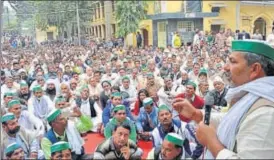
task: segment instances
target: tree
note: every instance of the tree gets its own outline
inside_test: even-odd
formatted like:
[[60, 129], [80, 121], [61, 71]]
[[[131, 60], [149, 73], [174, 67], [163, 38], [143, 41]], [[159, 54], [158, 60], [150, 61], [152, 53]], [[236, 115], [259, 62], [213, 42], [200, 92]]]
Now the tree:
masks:
[[77, 28], [76, 21], [77, 23], [76, 10], [76, 3], [78, 3], [79, 12], [80, 26], [83, 30], [85, 28], [84, 23], [91, 20], [92, 15], [94, 11], [94, 1], [40, 1], [36, 3], [37, 14], [36, 12], [35, 16], [35, 20], [38, 28], [42, 30], [46, 30], [49, 26], [55, 26], [57, 27], [59, 36], [64, 34], [65, 31], [69, 33], [72, 32], [74, 36], [74, 30], [72, 31], [73, 28]]
[[94, 5], [97, 1], [9, 1], [11, 6], [16, 12], [18, 17], [23, 19], [30, 18], [34, 20], [36, 28], [41, 30], [45, 30], [51, 26], [56, 26], [58, 31], [58, 35], [62, 37], [65, 31], [68, 33], [75, 32], [71, 30], [76, 27], [76, 3], [78, 3], [80, 24], [80, 28], [84, 29], [86, 22], [90, 22], [94, 11], [95, 10]]
[[116, 35], [119, 37], [124, 37], [124, 38], [130, 33], [136, 32], [139, 28], [139, 25], [140, 21], [146, 18], [147, 3], [144, 1], [116, 1], [115, 4], [116, 2], [115, 14], [117, 25], [118, 31], [117, 29]]

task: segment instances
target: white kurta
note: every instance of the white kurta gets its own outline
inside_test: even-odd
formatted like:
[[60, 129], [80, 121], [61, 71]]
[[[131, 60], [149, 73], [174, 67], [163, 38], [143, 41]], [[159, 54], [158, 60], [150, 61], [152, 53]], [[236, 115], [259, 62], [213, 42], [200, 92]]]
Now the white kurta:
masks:
[[22, 126], [26, 129], [27, 129], [32, 132], [34, 131], [36, 132], [38, 136], [43, 136], [45, 131], [45, 129], [42, 121], [29, 112], [30, 111], [23, 110], [21, 113], [20, 117], [19, 117], [18, 121], [20, 125], [21, 126]]
[[[264, 158], [265, 159], [274, 159], [274, 137], [273, 139], [274, 131], [274, 107], [266, 107], [259, 108], [247, 116], [245, 120], [241, 124], [238, 133], [236, 137], [237, 143], [237, 153], [234, 152], [227, 149], [224, 149], [218, 153], [216, 159], [260, 159]], [[214, 113], [211, 117], [211, 121], [216, 127], [220, 124], [222, 117], [226, 114], [222, 113]]]
[[[32, 114], [34, 115], [34, 109], [33, 102], [35, 97], [33, 95], [28, 101], [28, 111]], [[54, 103], [52, 103], [52, 102], [48, 96], [44, 95], [43, 96], [46, 100], [48, 104], [49, 109], [49, 113], [53, 108], [54, 110]]]
[[127, 100], [132, 103], [136, 101], [137, 99], [137, 91], [134, 86], [130, 85], [128, 89], [126, 89], [122, 86], [120, 86], [120, 90], [128, 93], [129, 94], [129, 98]]
[[[99, 105], [95, 102], [94, 104], [94, 108], [96, 112], [97, 116], [96, 117], [92, 117], [91, 119], [93, 126], [91, 130], [91, 131], [96, 132], [97, 132], [98, 125], [101, 123], [102, 123], [102, 110]], [[89, 100], [88, 102], [84, 104], [82, 102], [80, 109], [82, 113], [88, 116], [91, 116], [90, 107], [90, 105]]]

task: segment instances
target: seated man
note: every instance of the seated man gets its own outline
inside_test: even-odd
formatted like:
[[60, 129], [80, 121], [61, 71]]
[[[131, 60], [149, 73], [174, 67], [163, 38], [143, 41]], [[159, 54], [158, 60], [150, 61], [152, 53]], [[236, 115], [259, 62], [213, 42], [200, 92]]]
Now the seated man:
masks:
[[[186, 92], [184, 93], [182, 93], [176, 96], [176, 98], [185, 98], [189, 100], [194, 107], [198, 109], [202, 109], [204, 105], [204, 99], [199, 96], [195, 94], [195, 90], [197, 89], [197, 85], [193, 81], [189, 81], [186, 86]], [[180, 119], [185, 122], [190, 122], [190, 119], [187, 118], [181, 115], [179, 115]]]
[[[188, 155], [193, 157], [194, 158], [198, 158], [201, 154], [203, 150], [201, 149], [202, 147], [198, 142], [196, 139], [193, 127], [190, 123], [188, 124], [185, 122], [172, 118], [172, 113], [169, 108], [165, 105], [161, 105], [158, 110], [158, 117], [159, 123], [157, 127], [152, 131], [153, 144], [156, 148], [162, 145], [162, 143], [165, 137], [168, 133], [175, 133], [179, 135], [183, 138], [184, 142], [183, 144], [184, 148], [184, 149]], [[190, 147], [190, 142], [194, 143], [193, 145], [195, 149], [191, 150], [192, 147]]]
[[[28, 132], [19, 126], [18, 121], [16, 117], [13, 113], [6, 113], [6, 114], [2, 116], [1, 121], [3, 128], [3, 137], [1, 145], [1, 149], [6, 149], [9, 144], [17, 142], [23, 149], [24, 153], [24, 158], [38, 159], [39, 144], [36, 135], [30, 132]], [[39, 156], [41, 155], [42, 157], [42, 151], [41, 154]], [[3, 158], [2, 156], [1, 159]]]
[[224, 82], [221, 77], [217, 76], [215, 77], [213, 82], [214, 86], [215, 89], [211, 91], [210, 90], [210, 94], [211, 92], [214, 98], [214, 107], [216, 110], [220, 110], [223, 108], [221, 107], [226, 107], [227, 105], [227, 101], [225, 99], [226, 93], [227, 95], [228, 90], [225, 86]]
[[15, 160], [13, 159], [19, 160], [23, 160], [24, 158], [24, 152], [21, 146], [16, 143], [11, 143], [10, 146], [9, 144], [5, 150], [5, 158], [8, 160]]
[[43, 121], [44, 125], [45, 124], [47, 123], [45, 121], [46, 117], [54, 107], [54, 105], [51, 100], [50, 100], [48, 96], [44, 95], [44, 93], [42, 87], [39, 85], [37, 85], [33, 87], [33, 96], [29, 99], [28, 104], [28, 111], [32, 114], [38, 118]]
[[80, 97], [76, 99], [76, 103], [77, 105], [80, 109], [82, 113], [88, 116], [90, 116], [93, 124], [93, 126], [91, 129], [91, 131], [95, 132], [100, 131], [102, 123], [102, 110], [98, 104], [90, 97], [89, 89], [87, 85], [85, 85], [81, 87], [80, 91], [81, 95]]
[[135, 102], [137, 98], [137, 92], [136, 88], [132, 85], [131, 86], [130, 78], [128, 76], [124, 76], [123, 78], [122, 76], [122, 86], [120, 86], [120, 90], [124, 92], [128, 93], [129, 97], [126, 100], [130, 102], [131, 103]]
[[135, 124], [130, 120], [126, 117], [126, 107], [123, 105], [118, 105], [113, 109], [114, 115], [114, 116], [106, 126], [104, 131], [104, 135], [106, 138], [110, 138], [112, 136], [112, 132], [114, 131], [115, 126], [125, 124], [129, 125], [131, 129], [129, 130], [131, 131], [129, 137], [132, 140], [136, 143], [137, 134], [136, 131]]
[[44, 125], [43, 125], [42, 121], [26, 110], [22, 110], [22, 108], [20, 102], [21, 101], [14, 99], [16, 100], [13, 100], [9, 101], [8, 106], [8, 112], [9, 112], [13, 113], [18, 120], [19, 125], [23, 127], [31, 132], [32, 132], [36, 131], [34, 132], [38, 135], [36, 136], [43, 136], [45, 131]]
[[190, 158], [185, 152], [183, 145], [184, 141], [181, 136], [175, 133], [168, 133], [165, 137], [163, 142], [161, 146], [154, 148], [149, 152], [147, 159], [155, 159], [153, 160], [164, 159], [170, 160], [183, 159]]
[[140, 110], [139, 114], [136, 121], [137, 130], [139, 134], [140, 134], [142, 139], [149, 139], [150, 132], [158, 125], [158, 108], [157, 108], [153, 105], [153, 101], [152, 98], [148, 97], [143, 100], [143, 106]]
[[21, 83], [20, 81], [20, 88], [18, 92], [17, 93], [19, 99], [22, 105], [26, 106], [28, 103], [28, 101], [31, 95], [31, 92], [30, 92], [28, 84], [26, 82], [22, 81]]
[[[120, 92], [114, 92], [113, 94], [112, 92], [111, 98], [111, 102], [107, 104], [107, 105], [103, 110], [102, 118], [104, 127], [106, 127], [107, 124], [111, 118], [112, 118], [113, 114], [112, 112], [114, 107], [118, 105], [121, 105], [122, 103], [122, 96]], [[132, 115], [128, 106], [126, 108], [126, 116], [130, 118], [131, 120], [135, 120], [134, 119]]]
[[4, 93], [3, 99], [4, 98], [2, 102], [1, 101], [1, 105], [2, 115], [1, 116], [5, 114], [6, 112], [7, 106], [9, 101], [10, 101], [17, 95], [15, 93], [11, 92], [8, 92]]
[[131, 126], [127, 124], [122, 124], [120, 125], [116, 125], [113, 129], [113, 133], [111, 137], [107, 139], [96, 148], [95, 151], [93, 159], [115, 159], [119, 160], [132, 159], [141, 159], [143, 152], [136, 144], [135, 142], [128, 138], [131, 132]]
[[182, 85], [178, 85], [174, 84], [173, 83], [171, 78], [167, 76], [168, 77], [164, 77], [164, 86], [161, 87], [157, 93], [158, 97], [159, 97], [160, 105], [164, 104], [168, 106], [171, 106], [173, 98], [180, 93], [182, 93], [186, 90], [185, 89]]
[[54, 160], [66, 159], [68, 160], [72, 159], [71, 150], [70, 146], [68, 145], [70, 144], [64, 141], [60, 141], [56, 143], [54, 143], [51, 147], [51, 159]]
[[79, 120], [77, 124], [76, 122], [76, 126], [69, 120], [68, 120], [62, 115], [61, 110], [57, 109], [52, 110], [49, 115], [48, 114], [47, 120], [51, 128], [45, 135], [41, 142], [41, 146], [43, 151], [44, 151], [45, 157], [47, 159], [49, 159], [51, 155], [50, 149], [51, 145], [55, 143], [60, 141], [64, 141], [68, 142], [71, 146], [72, 154], [72, 159], [82, 158], [86, 158], [90, 155], [85, 155], [83, 146], [84, 142], [81, 136], [80, 137], [80, 132], [85, 132], [90, 130], [92, 126], [92, 124], [91, 120], [88, 116], [82, 115], [81, 111], [77, 108], [74, 108], [74, 115], [75, 117], [79, 117]]

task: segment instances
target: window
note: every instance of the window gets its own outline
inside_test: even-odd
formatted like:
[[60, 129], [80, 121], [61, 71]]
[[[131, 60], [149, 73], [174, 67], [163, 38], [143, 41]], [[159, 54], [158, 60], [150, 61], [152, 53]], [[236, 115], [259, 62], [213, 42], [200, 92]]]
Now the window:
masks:
[[218, 12], [219, 14], [220, 10], [220, 7], [212, 7], [211, 10], [211, 12]]
[[178, 21], [177, 24], [177, 30], [181, 32], [189, 32], [194, 31], [194, 25], [193, 21]]

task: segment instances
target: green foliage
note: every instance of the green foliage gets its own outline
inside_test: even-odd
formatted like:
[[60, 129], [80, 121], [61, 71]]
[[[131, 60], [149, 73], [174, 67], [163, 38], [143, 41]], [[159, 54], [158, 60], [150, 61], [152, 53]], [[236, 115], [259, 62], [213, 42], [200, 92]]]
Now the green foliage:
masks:
[[145, 1], [115, 1], [116, 5], [115, 14], [118, 29], [116, 33], [117, 36], [125, 37], [127, 34], [135, 32], [138, 30], [140, 21], [146, 18], [146, 15], [147, 5]]
[[3, 9], [2, 21], [3, 23], [3, 31], [6, 32], [16, 32], [20, 30], [19, 24], [19, 20], [18, 19], [15, 15], [15, 11], [9, 8], [4, 6]]
[[[76, 3], [78, 3], [79, 13], [80, 24], [87, 21], [91, 21], [92, 15], [94, 11], [94, 5], [96, 1], [41, 1], [35, 0], [37, 1], [11, 1], [9, 2], [13, 9], [15, 9], [17, 13], [18, 17], [25, 19], [28, 18], [32, 18], [35, 22], [36, 27], [41, 30], [45, 30], [50, 26], [55, 26], [57, 27], [59, 32], [63, 31], [67, 26], [69, 24], [76, 23]], [[80, 26], [83, 27], [83, 25]]]

